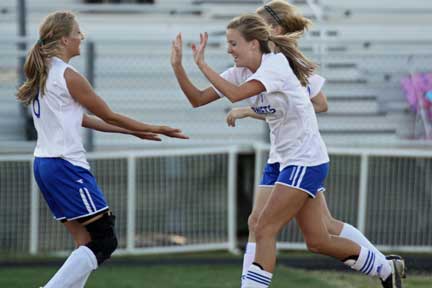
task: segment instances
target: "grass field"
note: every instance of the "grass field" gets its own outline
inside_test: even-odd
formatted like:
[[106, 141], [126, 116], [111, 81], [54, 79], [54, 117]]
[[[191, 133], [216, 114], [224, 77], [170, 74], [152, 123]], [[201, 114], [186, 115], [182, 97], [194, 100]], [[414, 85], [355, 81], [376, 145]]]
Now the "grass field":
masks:
[[[212, 288], [239, 287], [240, 268], [235, 265], [219, 265], [203, 266], [199, 265], [153, 266], [148, 267], [140, 266], [128, 266], [106, 265], [92, 274], [86, 286], [88, 288], [105, 288], [110, 287], [123, 288]], [[309, 271], [293, 269], [279, 266], [271, 288], [293, 287], [298, 288], [311, 288], [315, 287], [324, 288], [365, 288], [382, 287], [377, 280], [353, 273]], [[36, 267], [34, 268], [0, 268], [0, 287], [16, 288], [27, 287], [38, 287], [44, 284], [57, 269], [53, 267]], [[406, 288], [432, 288], [432, 276], [411, 275], [404, 283]]]

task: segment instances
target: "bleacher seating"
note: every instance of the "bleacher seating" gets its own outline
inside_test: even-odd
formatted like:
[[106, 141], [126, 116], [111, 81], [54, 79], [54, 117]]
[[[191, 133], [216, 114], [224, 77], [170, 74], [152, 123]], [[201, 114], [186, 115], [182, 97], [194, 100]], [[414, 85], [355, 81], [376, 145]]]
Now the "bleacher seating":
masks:
[[[155, 5], [140, 6], [125, 4], [120, 13], [109, 5], [93, 6], [77, 6], [81, 1], [61, 0], [63, 7], [78, 7], [80, 23], [96, 46], [95, 86], [97, 91], [116, 110], [147, 122], [167, 124], [180, 127], [193, 138], [189, 143], [196, 145], [242, 143], [266, 139], [266, 129], [262, 122], [250, 120], [241, 121], [237, 129], [227, 128], [224, 119], [226, 112], [232, 105], [224, 99], [213, 105], [196, 109], [192, 109], [178, 87], [169, 64], [170, 42], [178, 31], [182, 31], [186, 45], [197, 40], [199, 31], [209, 31], [211, 44], [206, 58], [218, 71], [222, 71], [231, 65], [230, 57], [225, 54], [224, 32], [227, 19], [243, 12], [252, 12], [262, 1], [189, 0], [178, 6], [177, 1], [156, 1]], [[314, 1], [322, 10], [324, 16], [301, 41], [302, 50], [320, 64], [320, 73], [328, 80], [323, 90], [329, 99], [329, 111], [318, 116], [321, 131], [328, 145], [395, 144], [411, 136], [414, 116], [409, 111], [398, 82], [402, 76], [415, 71], [432, 71], [432, 54], [428, 51], [432, 42], [431, 25], [421, 17], [432, 10], [432, 5], [426, 0], [416, 0], [404, 4], [400, 1], [390, 9], [387, 1], [375, 3], [374, 10], [369, 9], [371, 1], [321, 1]], [[5, 55], [2, 48], [0, 69], [2, 118], [0, 141], [10, 139], [23, 141], [22, 121], [13, 96], [16, 79], [15, 69], [16, 58]], [[143, 142], [121, 135], [107, 135], [95, 133], [96, 149], [107, 149], [115, 147], [136, 147]], [[185, 47], [185, 64], [198, 86], [205, 87], [209, 84], [192, 63], [189, 48]], [[30, 12], [28, 33], [32, 41], [36, 39], [37, 25], [43, 14], [41, 8]], [[0, 21], [0, 31], [5, 39], [14, 39], [17, 26]], [[396, 16], [387, 10], [417, 19], [408, 25], [406, 21], [395, 22]], [[306, 1], [295, 1], [306, 15], [314, 15]], [[86, 54], [72, 63], [84, 72]], [[11, 0], [0, 3], [0, 8], [14, 5]], [[54, 9], [49, 0], [40, 0], [42, 4]], [[176, 145], [179, 141], [167, 140], [164, 145]], [[91, 13], [90, 9], [96, 9], [99, 13]], [[161, 144], [147, 143], [147, 147]], [[31, 5], [37, 5], [37, 1], [32, 1]], [[130, 13], [135, 6], [136, 13]], [[5, 45], [1, 38], [0, 45]]]

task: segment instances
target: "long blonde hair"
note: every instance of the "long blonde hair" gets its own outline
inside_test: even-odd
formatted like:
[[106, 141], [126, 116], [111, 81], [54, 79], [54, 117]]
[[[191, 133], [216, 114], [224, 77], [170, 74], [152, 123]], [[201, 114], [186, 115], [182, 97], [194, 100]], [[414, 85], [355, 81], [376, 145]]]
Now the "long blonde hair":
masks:
[[255, 14], [247, 14], [235, 18], [228, 24], [227, 29], [234, 29], [240, 32], [245, 40], [249, 42], [256, 39], [260, 45], [260, 49], [262, 53], [271, 53], [271, 50], [269, 46], [269, 41], [273, 42], [276, 47], [275, 52], [280, 52], [284, 54], [288, 61], [294, 73], [304, 87], [308, 84], [308, 77], [312, 75], [317, 66], [317, 65], [305, 57], [297, 46], [297, 40], [302, 34], [302, 32], [293, 33], [289, 35], [272, 35], [270, 26], [259, 16]]
[[283, 34], [299, 32], [303, 32], [309, 29], [312, 24], [311, 20], [303, 16], [300, 12], [295, 6], [291, 5], [285, 1], [279, 0], [273, 0], [260, 7], [255, 12], [264, 19], [267, 23], [273, 27], [280, 26], [283, 30]]
[[28, 53], [24, 66], [24, 72], [27, 80], [19, 87], [17, 94], [17, 99], [27, 105], [31, 103], [37, 95], [40, 90], [41, 92], [41, 98], [44, 93], [49, 70], [49, 59], [59, 54], [59, 47], [60, 39], [71, 34], [75, 20], [75, 15], [70, 12], [54, 12], [45, 18], [39, 29], [39, 39], [33, 46]]

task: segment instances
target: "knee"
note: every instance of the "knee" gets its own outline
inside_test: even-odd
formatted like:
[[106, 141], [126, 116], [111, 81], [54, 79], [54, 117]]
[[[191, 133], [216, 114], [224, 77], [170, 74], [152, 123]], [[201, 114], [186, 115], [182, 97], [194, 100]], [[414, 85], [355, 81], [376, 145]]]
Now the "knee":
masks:
[[320, 243], [319, 243], [316, 241], [310, 241], [306, 242], [306, 243], [308, 251], [310, 251], [310, 252], [319, 254], [320, 252]]
[[257, 242], [271, 238], [275, 238], [278, 232], [274, 225], [268, 223], [266, 224], [262, 223], [264, 222], [259, 220], [261, 219], [258, 219], [255, 226], [255, 237]]
[[97, 252], [95, 254], [99, 266], [101, 264], [110, 258], [111, 258], [112, 253], [117, 249], [118, 243], [117, 238], [114, 234], [113, 236], [104, 238], [102, 239], [97, 239], [91, 242], [87, 245], [93, 252]]
[[258, 221], [258, 217], [257, 213], [253, 212], [252, 212], [249, 217], [248, 220], [248, 224], [249, 232], [255, 233], [253, 232], [255, 232], [255, 228]]
[[91, 237], [91, 241], [85, 245], [95, 254], [99, 266], [101, 264], [111, 257], [112, 254], [116, 249], [118, 245], [118, 241], [114, 231], [114, 224], [115, 216], [106, 214], [103, 217], [94, 222], [87, 225], [86, 227]]
[[113, 235], [100, 239], [96, 239], [87, 244], [87, 247], [92, 250], [96, 257], [98, 264], [99, 265], [100, 265], [111, 257], [112, 253], [117, 249], [118, 243], [117, 239], [115, 235]]
[[328, 241], [330, 241], [330, 238], [328, 237], [313, 237], [309, 239], [308, 238], [306, 239], [305, 240], [307, 247], [308, 250], [313, 253], [322, 254], [323, 251], [325, 251], [325, 247], [327, 246]]
[[91, 242], [91, 238], [89, 234], [88, 233], [84, 235], [81, 235], [75, 239], [75, 243], [76, 247], [84, 246], [85, 245], [90, 242]]
[[338, 235], [341, 233], [343, 226], [343, 222], [340, 221], [330, 216], [331, 217], [326, 217], [325, 222], [327, 229], [329, 234], [334, 235]]

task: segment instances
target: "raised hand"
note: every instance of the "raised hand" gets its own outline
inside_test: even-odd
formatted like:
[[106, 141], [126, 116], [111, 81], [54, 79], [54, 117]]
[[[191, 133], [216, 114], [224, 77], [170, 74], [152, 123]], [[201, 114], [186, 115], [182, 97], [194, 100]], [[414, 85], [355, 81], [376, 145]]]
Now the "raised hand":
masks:
[[171, 64], [172, 66], [181, 65], [182, 61], [182, 38], [181, 33], [178, 33], [174, 41], [172, 41], [171, 56]]
[[189, 139], [189, 137], [183, 134], [181, 130], [176, 128], [174, 128], [167, 126], [159, 126], [156, 132], [156, 133], [164, 135], [169, 137], [176, 138], [185, 139]]
[[204, 34], [200, 33], [200, 43], [198, 47], [194, 44], [192, 44], [192, 50], [195, 63], [199, 66], [205, 63], [205, 59], [204, 54], [205, 50], [208, 40], [208, 34], [206, 31]]

